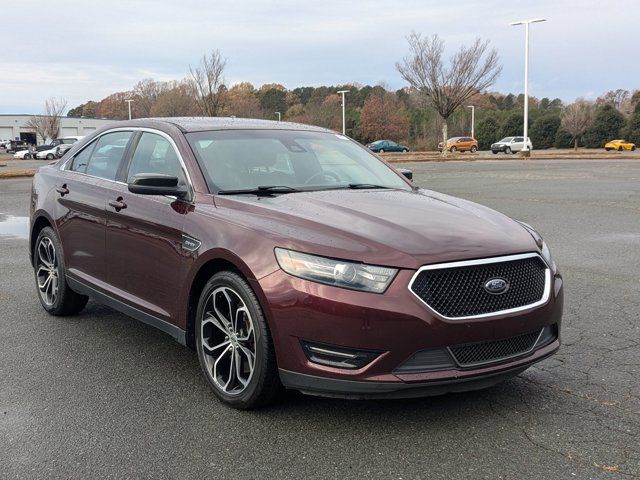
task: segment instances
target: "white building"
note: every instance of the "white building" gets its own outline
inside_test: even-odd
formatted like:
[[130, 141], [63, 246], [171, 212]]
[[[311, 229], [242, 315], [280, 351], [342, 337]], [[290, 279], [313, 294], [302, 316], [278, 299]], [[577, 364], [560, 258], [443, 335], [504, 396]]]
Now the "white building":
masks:
[[[24, 140], [32, 143], [36, 143], [35, 132], [25, 125], [33, 115], [22, 115], [0, 114], [0, 140]], [[84, 136], [90, 134], [98, 128], [113, 122], [114, 120], [72, 117], [61, 117], [61, 124], [60, 137], [71, 136]], [[42, 139], [38, 138], [36, 142], [40, 143]]]

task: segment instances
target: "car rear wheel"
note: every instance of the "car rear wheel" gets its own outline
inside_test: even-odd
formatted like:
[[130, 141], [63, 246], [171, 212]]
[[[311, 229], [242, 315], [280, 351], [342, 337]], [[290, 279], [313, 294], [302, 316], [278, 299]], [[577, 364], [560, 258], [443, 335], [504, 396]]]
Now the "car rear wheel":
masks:
[[623, 151], [623, 147], [621, 146], [619, 146], [618, 149], [618, 151], [622, 152]]
[[79, 294], [70, 289], [66, 280], [62, 247], [53, 229], [45, 226], [38, 235], [33, 253], [33, 263], [35, 271], [35, 278], [41, 303], [45, 310], [52, 315], [59, 316], [78, 314], [85, 306], [89, 298]]
[[506, 147], [504, 151], [506, 155], [507, 154], [511, 154], [512, 152], [510, 147]]
[[196, 321], [196, 345], [201, 367], [209, 384], [218, 398], [230, 406], [240, 409], [252, 409], [271, 403], [279, 398], [283, 390], [279, 378], [274, 349], [267, 324], [259, 303], [255, 294], [247, 282], [235, 272], [224, 271], [213, 275], [202, 291], [198, 305]]
[[475, 153], [477, 150], [477, 146], [473, 145], [471, 148], [471, 153]]
[[635, 145], [631, 147], [631, 151], [635, 151], [636, 150], [636, 146]]

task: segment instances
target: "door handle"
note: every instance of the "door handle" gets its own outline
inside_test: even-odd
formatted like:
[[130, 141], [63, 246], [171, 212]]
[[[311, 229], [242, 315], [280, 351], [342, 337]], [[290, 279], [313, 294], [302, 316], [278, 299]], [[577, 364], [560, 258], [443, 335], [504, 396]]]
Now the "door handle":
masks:
[[68, 189], [66, 184], [61, 185], [63, 186], [57, 187], [56, 186], [56, 191], [62, 196], [69, 194], [69, 189]]
[[118, 197], [117, 200], [111, 200], [108, 202], [109, 206], [113, 207], [118, 213], [121, 209], [125, 209], [127, 206], [122, 197]]

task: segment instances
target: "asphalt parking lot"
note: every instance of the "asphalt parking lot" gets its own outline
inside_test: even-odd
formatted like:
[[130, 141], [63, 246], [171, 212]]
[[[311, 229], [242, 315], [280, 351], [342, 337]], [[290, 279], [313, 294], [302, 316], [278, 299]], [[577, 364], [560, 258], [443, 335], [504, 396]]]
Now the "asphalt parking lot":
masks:
[[29, 179], [0, 179], [0, 229], [0, 478], [389, 478], [402, 479], [425, 478], [549, 479], [554, 478], [634, 478], [640, 475], [640, 161], [530, 161], [504, 160], [475, 162], [417, 163], [399, 165], [414, 170], [416, 184], [479, 202], [536, 226], [546, 239], [565, 278], [565, 311], [561, 352], [506, 383], [484, 391], [415, 400], [391, 401], [346, 401], [290, 395], [285, 403], [261, 411], [241, 412], [224, 407], [213, 397], [200, 373], [196, 356], [163, 334], [93, 302], [78, 317], [54, 318], [47, 316], [38, 303], [24, 239], [1, 226], [28, 214]]

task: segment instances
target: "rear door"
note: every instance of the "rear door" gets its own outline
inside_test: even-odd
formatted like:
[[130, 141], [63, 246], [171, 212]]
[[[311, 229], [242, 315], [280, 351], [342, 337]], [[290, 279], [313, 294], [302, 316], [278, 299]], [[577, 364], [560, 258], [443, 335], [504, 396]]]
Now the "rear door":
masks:
[[519, 151], [523, 149], [524, 147], [524, 137], [515, 137], [513, 140], [512, 145], [511, 147], [513, 151]]
[[[105, 247], [106, 203], [111, 186], [115, 183], [115, 178], [132, 132], [120, 132], [106, 133], [77, 153], [66, 165], [65, 169], [61, 171], [56, 190], [56, 218], [58, 218], [58, 233], [61, 239], [68, 273], [74, 277], [99, 288], [103, 287], [106, 280], [105, 257]], [[110, 156], [105, 155], [110, 151]]]
[[[182, 286], [186, 270], [183, 259], [182, 230], [184, 217], [191, 205], [173, 197], [158, 195], [140, 195], [129, 192], [126, 183], [121, 183], [115, 185], [107, 204], [106, 251], [108, 280], [112, 293], [121, 300], [163, 320], [174, 323], [178, 315], [178, 292]], [[121, 178], [125, 182], [135, 175], [141, 173], [156, 173], [177, 176], [183, 184], [187, 184], [187, 177], [175, 145], [168, 136], [159, 132], [144, 131], [138, 133], [128, 167], [124, 169]]]

